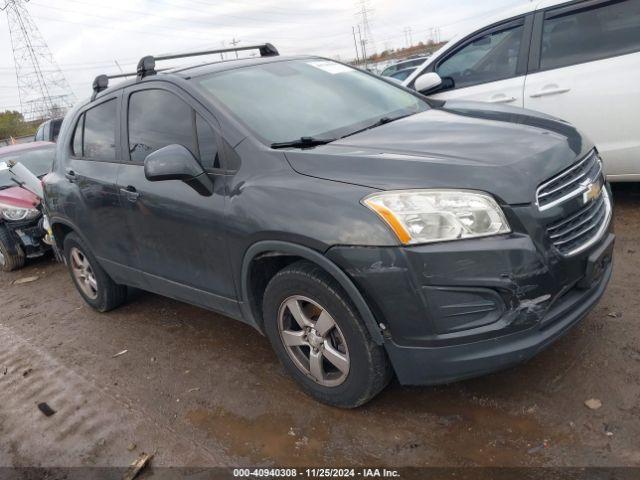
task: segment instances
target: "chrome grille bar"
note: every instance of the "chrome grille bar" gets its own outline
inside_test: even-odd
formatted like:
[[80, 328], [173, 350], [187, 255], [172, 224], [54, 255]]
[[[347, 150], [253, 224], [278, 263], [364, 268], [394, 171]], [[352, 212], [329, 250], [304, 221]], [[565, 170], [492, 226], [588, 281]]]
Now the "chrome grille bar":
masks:
[[566, 170], [540, 185], [536, 191], [536, 204], [541, 212], [568, 201], [580, 195], [586, 191], [585, 182], [590, 179], [598, 179], [602, 172], [602, 165], [596, 151], [592, 150], [585, 158]]

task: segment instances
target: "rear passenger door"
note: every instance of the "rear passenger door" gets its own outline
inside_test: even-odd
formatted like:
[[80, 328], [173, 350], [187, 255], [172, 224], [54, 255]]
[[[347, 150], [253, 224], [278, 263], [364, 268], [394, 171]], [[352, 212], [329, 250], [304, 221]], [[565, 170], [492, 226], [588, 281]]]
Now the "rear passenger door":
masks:
[[91, 103], [75, 118], [74, 131], [70, 148], [71, 154], [65, 168], [65, 176], [75, 194], [65, 206], [68, 216], [75, 224], [83, 238], [89, 242], [89, 247], [107, 270], [116, 280], [122, 279], [121, 273], [115, 266], [129, 264], [134, 260], [132, 256], [130, 232], [123, 218], [116, 181], [120, 157], [118, 145], [119, 139], [118, 118], [120, 98], [117, 93]]
[[592, 0], [538, 12], [536, 16], [529, 69], [525, 89], [525, 107], [553, 115], [573, 123], [595, 142], [603, 158], [606, 173], [610, 176], [636, 174], [640, 178], [640, 0]]
[[439, 92], [429, 96], [437, 99], [448, 100], [469, 100], [493, 103], [503, 103], [522, 107], [528, 42], [530, 31], [530, 21], [523, 16], [480, 31], [453, 48], [452, 52], [439, 59], [432, 68], [443, 80], [442, 88]]
[[[121, 203], [127, 212], [127, 218], [135, 239], [139, 261], [148, 289], [164, 295], [223, 311], [232, 304], [229, 300], [236, 297], [227, 254], [224, 211], [225, 202], [224, 187], [225, 180], [218, 148], [219, 142], [216, 120], [179, 88], [158, 82], [130, 88], [123, 99], [123, 125], [127, 126], [123, 144], [125, 160], [117, 177]], [[214, 184], [213, 196], [202, 196], [184, 182], [175, 180], [155, 182], [147, 181], [144, 172], [144, 160], [152, 152], [171, 144], [180, 144], [189, 149], [200, 162]]]

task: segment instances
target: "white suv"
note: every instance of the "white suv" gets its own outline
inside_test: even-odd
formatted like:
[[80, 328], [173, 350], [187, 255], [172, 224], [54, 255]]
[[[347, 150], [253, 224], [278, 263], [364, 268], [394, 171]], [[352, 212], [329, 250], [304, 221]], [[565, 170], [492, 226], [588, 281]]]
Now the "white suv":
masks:
[[604, 161], [607, 175], [610, 181], [640, 181], [640, 0], [589, 0], [571, 1], [548, 0], [527, 4], [455, 37], [404, 81], [403, 85], [442, 100], [469, 100], [508, 104], [539, 111], [561, 118], [575, 125], [594, 141]]

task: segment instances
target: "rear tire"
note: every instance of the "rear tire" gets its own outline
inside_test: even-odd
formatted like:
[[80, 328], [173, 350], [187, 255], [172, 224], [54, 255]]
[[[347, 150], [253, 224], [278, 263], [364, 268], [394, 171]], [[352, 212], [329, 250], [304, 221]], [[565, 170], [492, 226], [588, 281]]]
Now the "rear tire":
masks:
[[285, 368], [306, 393], [323, 403], [343, 408], [355, 408], [369, 401], [387, 385], [393, 375], [383, 347], [375, 344], [348, 297], [337, 282], [321, 268], [309, 262], [300, 260], [277, 273], [269, 283], [264, 294], [263, 307], [265, 331], [277, 355]]
[[78, 291], [86, 303], [99, 312], [107, 312], [121, 305], [127, 298], [127, 287], [115, 283], [100, 265], [95, 257], [79, 236], [74, 233], [69, 233], [64, 240], [64, 256], [71, 277]]
[[22, 268], [25, 263], [25, 255], [20, 245], [17, 244], [11, 237], [9, 232], [4, 227], [0, 227], [0, 271], [9, 272]]

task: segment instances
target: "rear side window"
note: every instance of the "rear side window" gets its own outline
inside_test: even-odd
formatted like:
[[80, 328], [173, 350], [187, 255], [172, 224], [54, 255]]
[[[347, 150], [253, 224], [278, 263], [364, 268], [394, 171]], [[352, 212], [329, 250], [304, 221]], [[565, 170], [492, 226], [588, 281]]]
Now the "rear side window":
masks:
[[84, 132], [82, 146], [82, 157], [93, 160], [108, 161], [114, 161], [116, 157], [115, 139], [116, 125], [116, 104], [115, 100], [110, 100], [89, 110], [84, 113]]
[[443, 79], [447, 78], [453, 80], [455, 88], [462, 88], [484, 83], [511, 78], [516, 76], [518, 62], [524, 27], [521, 25], [489, 33], [473, 40], [437, 66], [436, 71]]
[[43, 141], [44, 139], [44, 125], [42, 125], [38, 130], [35, 136], [35, 141]]
[[553, 11], [550, 18], [545, 19], [542, 36], [541, 69], [546, 70], [577, 64], [640, 51], [640, 0], [626, 0], [607, 4], [592, 8], [575, 11], [559, 16], [553, 16]]
[[164, 90], [145, 90], [132, 93], [130, 97], [128, 117], [129, 139], [129, 149], [132, 162], [142, 163], [149, 154], [166, 146], [176, 144], [182, 145], [190, 150], [205, 168], [217, 168], [217, 146], [213, 130], [199, 114], [188, 104], [172, 93]]

